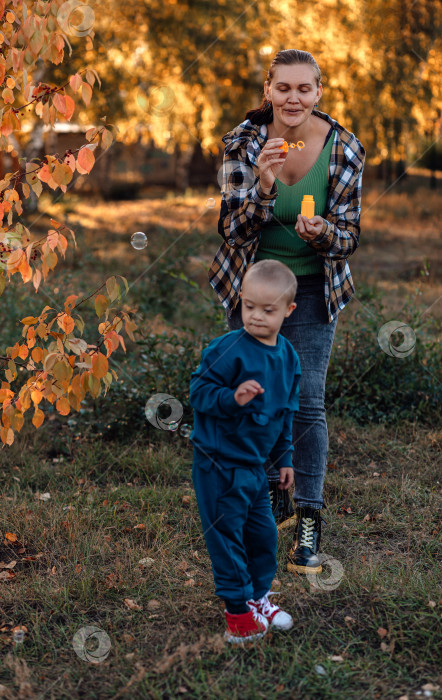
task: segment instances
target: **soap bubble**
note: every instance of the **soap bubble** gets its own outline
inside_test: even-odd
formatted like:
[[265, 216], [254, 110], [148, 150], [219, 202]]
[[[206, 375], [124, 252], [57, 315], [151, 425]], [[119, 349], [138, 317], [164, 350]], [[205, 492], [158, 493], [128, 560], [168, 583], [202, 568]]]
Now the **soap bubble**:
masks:
[[131, 239], [131, 244], [133, 248], [137, 250], [141, 250], [145, 248], [147, 244], [147, 238], [144, 232], [139, 231], [132, 234]]
[[173, 422], [169, 423], [168, 428], [171, 431], [175, 431], [178, 429], [179, 425], [179, 423], [175, 421], [171, 421]]
[[180, 433], [183, 437], [188, 438], [190, 435], [192, 431], [192, 426], [188, 424], [184, 424], [181, 426]]
[[213, 198], [208, 198], [206, 202], [206, 207], [211, 208], [215, 207], [216, 205], [216, 200]]

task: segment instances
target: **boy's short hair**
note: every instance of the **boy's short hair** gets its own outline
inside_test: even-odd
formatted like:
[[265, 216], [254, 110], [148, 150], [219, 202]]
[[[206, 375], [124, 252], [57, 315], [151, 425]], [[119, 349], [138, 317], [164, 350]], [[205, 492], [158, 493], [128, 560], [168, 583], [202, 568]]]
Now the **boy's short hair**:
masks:
[[293, 272], [283, 263], [279, 261], [271, 259], [264, 259], [248, 267], [243, 279], [242, 286], [246, 279], [252, 279], [256, 278], [259, 281], [266, 283], [274, 283], [283, 290], [283, 297], [288, 305], [294, 301], [297, 289], [297, 279]]

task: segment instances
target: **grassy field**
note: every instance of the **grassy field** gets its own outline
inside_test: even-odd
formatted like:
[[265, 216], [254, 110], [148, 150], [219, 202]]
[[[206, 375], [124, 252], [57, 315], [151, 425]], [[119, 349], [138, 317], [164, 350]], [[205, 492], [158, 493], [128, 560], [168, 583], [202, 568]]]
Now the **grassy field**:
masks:
[[[139, 370], [145, 346], [128, 343], [128, 358], [121, 353], [115, 365], [126, 387], [119, 400], [101, 397], [82, 413], [64, 419], [52, 413], [37, 432], [27, 423], [12, 447], [0, 450], [0, 698], [301, 698], [442, 698], [440, 666], [440, 611], [442, 606], [440, 559], [440, 429], [414, 421], [362, 425], [329, 409], [330, 452], [325, 491], [327, 505], [321, 550], [327, 558], [323, 574], [312, 580], [285, 572], [284, 561], [291, 541], [290, 530], [279, 534], [278, 601], [297, 621], [291, 633], [269, 633], [260, 644], [237, 650], [223, 644], [223, 607], [213, 593], [214, 586], [191, 483], [191, 443], [178, 432], [157, 431], [145, 421], [138, 428], [127, 419], [129, 406], [138, 401], [141, 414], [150, 390], [139, 389]], [[125, 307], [135, 310], [143, 337], [174, 328], [185, 338], [189, 331], [219, 335], [221, 326], [214, 324], [213, 305], [173, 275], [183, 271], [209, 295], [205, 267], [217, 246], [216, 209], [205, 205], [211, 191], [179, 197], [148, 195], [139, 201], [104, 203], [73, 197], [61, 203], [45, 202], [45, 214], [30, 221], [34, 233], [44, 229], [49, 214], [68, 217], [80, 245], [54, 273], [55, 285], [39, 298], [9, 287], [2, 298], [3, 345], [9, 344], [19, 331], [15, 320], [49, 303], [56, 306], [71, 292], [89, 294], [110, 274], [126, 275], [131, 286]], [[382, 193], [374, 186], [367, 194], [361, 246], [351, 263], [358, 297], [347, 310], [335, 343], [340, 343], [358, 308], [370, 316], [375, 306], [370, 290], [377, 289], [391, 318], [399, 317], [406, 297], [412, 294], [428, 319], [440, 316], [441, 281], [438, 277], [437, 197], [427, 191]], [[149, 244], [144, 251], [134, 251], [129, 244], [131, 232], [145, 230]], [[124, 432], [97, 430], [114, 411]], [[93, 626], [99, 630], [84, 644], [78, 631]], [[85, 316], [86, 328], [93, 328], [93, 306]]]

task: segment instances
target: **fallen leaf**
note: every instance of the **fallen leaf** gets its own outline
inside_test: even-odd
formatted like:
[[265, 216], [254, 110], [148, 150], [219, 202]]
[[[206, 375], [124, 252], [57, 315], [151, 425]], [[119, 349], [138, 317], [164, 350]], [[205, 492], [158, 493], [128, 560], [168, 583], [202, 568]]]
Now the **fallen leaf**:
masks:
[[139, 561], [139, 565], [145, 568], [147, 568], [151, 566], [155, 563], [155, 560], [153, 558], [147, 557], [140, 560]]
[[428, 606], [432, 608], [436, 607], [436, 602], [431, 600], [428, 602]]
[[156, 610], [160, 608], [161, 607], [161, 603], [158, 600], [152, 599], [148, 601], [147, 605], [147, 609], [150, 610]]
[[133, 660], [134, 656], [135, 658], [135, 653], [133, 652], [129, 653], [128, 652], [125, 656], [125, 659], [129, 661]]
[[345, 618], [344, 619], [346, 624], [351, 624], [355, 623], [356, 620], [350, 616], [345, 616]]
[[6, 540], [10, 542], [14, 542], [18, 540], [18, 536], [16, 534], [7, 532], [5, 534], [5, 540]]
[[340, 662], [344, 661], [344, 658], [340, 655], [332, 655], [327, 657], [329, 658], [329, 659], [336, 662]]
[[47, 492], [39, 495], [39, 499], [43, 501], [47, 501], [50, 500], [51, 496], [49, 492]]
[[184, 582], [184, 586], [194, 586], [195, 584], [195, 580], [192, 578], [191, 578]]
[[184, 495], [181, 500], [181, 503], [184, 505], [188, 505], [191, 503], [191, 499], [190, 495]]
[[126, 599], [125, 597], [124, 602], [129, 609], [132, 610], [141, 610], [144, 608], [138, 604], [137, 604], [135, 600], [127, 598]]
[[5, 581], [10, 580], [15, 577], [15, 574], [10, 570], [6, 570], [4, 571], [0, 571], [0, 581]]
[[145, 529], [146, 527], [146, 525], [144, 524], [138, 524], [132, 529]]
[[385, 652], [386, 651], [388, 650], [388, 646], [385, 642], [381, 642], [380, 646], [381, 650]]
[[378, 628], [377, 632], [380, 638], [384, 638], [388, 633], [388, 632], [385, 628], [379, 627], [381, 628]]
[[427, 683], [422, 686], [422, 690], [425, 691], [429, 691], [431, 692], [439, 690], [440, 686], [436, 684], [428, 683]]
[[377, 472], [373, 472], [373, 477], [379, 477], [380, 475], [381, 474]]
[[3, 562], [0, 562], [0, 568], [6, 569], [10, 569], [14, 568], [17, 563], [17, 561], [13, 560], [15, 561], [12, 561], [7, 564]]

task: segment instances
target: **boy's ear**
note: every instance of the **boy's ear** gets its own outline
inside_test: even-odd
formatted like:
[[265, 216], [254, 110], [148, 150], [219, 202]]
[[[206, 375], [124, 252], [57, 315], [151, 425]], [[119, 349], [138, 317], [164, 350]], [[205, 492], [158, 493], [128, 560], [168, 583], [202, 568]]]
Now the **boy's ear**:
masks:
[[292, 302], [288, 307], [287, 311], [286, 316], [289, 316], [292, 312], [297, 306], [298, 305], [294, 302]]

